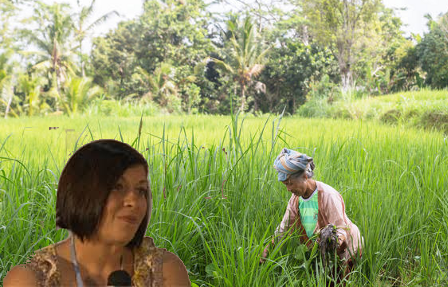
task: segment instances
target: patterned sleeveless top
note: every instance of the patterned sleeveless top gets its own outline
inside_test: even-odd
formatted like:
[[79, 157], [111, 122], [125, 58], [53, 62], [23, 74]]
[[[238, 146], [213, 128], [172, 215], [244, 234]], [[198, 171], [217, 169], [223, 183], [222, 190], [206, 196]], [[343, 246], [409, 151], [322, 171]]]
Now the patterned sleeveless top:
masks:
[[308, 237], [308, 239], [312, 237], [317, 224], [318, 216], [318, 193], [316, 188], [312, 195], [307, 199], [299, 198], [299, 205], [300, 219]]
[[[166, 250], [165, 248], [159, 248], [155, 247], [152, 237], [144, 237], [141, 246], [134, 249], [134, 273], [132, 277], [132, 286], [139, 287], [147, 286], [154, 287], [158, 287], [163, 286], [163, 255]], [[55, 245], [50, 245], [35, 252], [34, 256], [25, 264], [25, 267], [34, 271], [37, 278], [39, 287], [55, 287], [60, 285], [61, 274], [57, 267], [57, 257]]]

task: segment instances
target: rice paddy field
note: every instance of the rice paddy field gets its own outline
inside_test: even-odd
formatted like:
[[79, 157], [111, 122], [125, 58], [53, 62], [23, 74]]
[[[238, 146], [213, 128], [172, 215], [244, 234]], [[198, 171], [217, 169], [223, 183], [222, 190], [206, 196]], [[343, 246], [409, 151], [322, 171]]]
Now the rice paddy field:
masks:
[[331, 185], [341, 193], [345, 201], [347, 216], [359, 227], [365, 242], [362, 258], [345, 282], [345, 286], [448, 286], [448, 139], [441, 133], [360, 121], [271, 117], [172, 116], [168, 117], [119, 118], [66, 117], [6, 119], [0, 120], [0, 281], [12, 266], [23, 263], [38, 249], [66, 238], [68, 232], [55, 229], [55, 206], [58, 178], [71, 152], [89, 141], [102, 138], [115, 138], [131, 144], [141, 152], [149, 162], [154, 205], [147, 235], [154, 238], [157, 246], [166, 248], [179, 256], [186, 266], [193, 286], [326, 286], [331, 280], [313, 252], [302, 248], [294, 234], [275, 246], [265, 264], [259, 265], [260, 255], [283, 217], [290, 194], [278, 180], [272, 163], [283, 147], [288, 147], [315, 157], [315, 179]]

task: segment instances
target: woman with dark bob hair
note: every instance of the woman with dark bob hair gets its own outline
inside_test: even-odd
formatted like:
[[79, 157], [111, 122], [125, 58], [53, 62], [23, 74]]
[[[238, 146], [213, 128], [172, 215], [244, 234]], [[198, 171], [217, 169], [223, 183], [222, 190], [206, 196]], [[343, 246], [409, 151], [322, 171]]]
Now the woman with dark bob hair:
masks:
[[122, 285], [110, 283], [112, 273], [118, 270], [127, 275], [128, 285], [135, 286], [190, 286], [187, 270], [181, 260], [174, 254], [154, 245], [152, 238], [144, 236], [151, 216], [152, 199], [148, 178], [148, 164], [142, 155], [128, 144], [113, 140], [98, 140], [85, 145], [75, 152], [68, 161], [61, 174], [57, 190], [56, 213], [56, 227], [69, 230], [70, 236], [64, 240], [36, 251], [33, 257], [24, 265], [14, 267], [3, 280], [4, 287], [17, 286], [91, 286]]

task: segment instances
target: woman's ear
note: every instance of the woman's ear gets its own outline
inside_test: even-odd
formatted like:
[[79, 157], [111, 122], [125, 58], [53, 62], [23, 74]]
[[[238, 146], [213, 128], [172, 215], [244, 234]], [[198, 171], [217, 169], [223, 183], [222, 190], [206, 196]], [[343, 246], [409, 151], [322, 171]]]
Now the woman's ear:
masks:
[[306, 182], [308, 179], [308, 175], [306, 171], [304, 173], [304, 178]]

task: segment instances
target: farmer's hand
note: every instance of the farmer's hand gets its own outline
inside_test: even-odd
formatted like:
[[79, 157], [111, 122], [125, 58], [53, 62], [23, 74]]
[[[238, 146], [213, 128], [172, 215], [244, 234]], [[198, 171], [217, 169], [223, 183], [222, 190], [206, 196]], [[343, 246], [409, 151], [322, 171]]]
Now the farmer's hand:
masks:
[[260, 259], [259, 263], [262, 264], [266, 261], [266, 257], [268, 256], [269, 250], [269, 243], [265, 248]]
[[267, 244], [264, 250], [260, 259], [259, 264], [263, 264], [266, 260], [267, 255], [268, 257], [270, 246], [274, 244], [274, 239], [272, 239], [272, 241]]
[[338, 242], [337, 253], [338, 255], [342, 255], [345, 251], [347, 247], [347, 244], [345, 240], [340, 240], [342, 239], [338, 238]]

